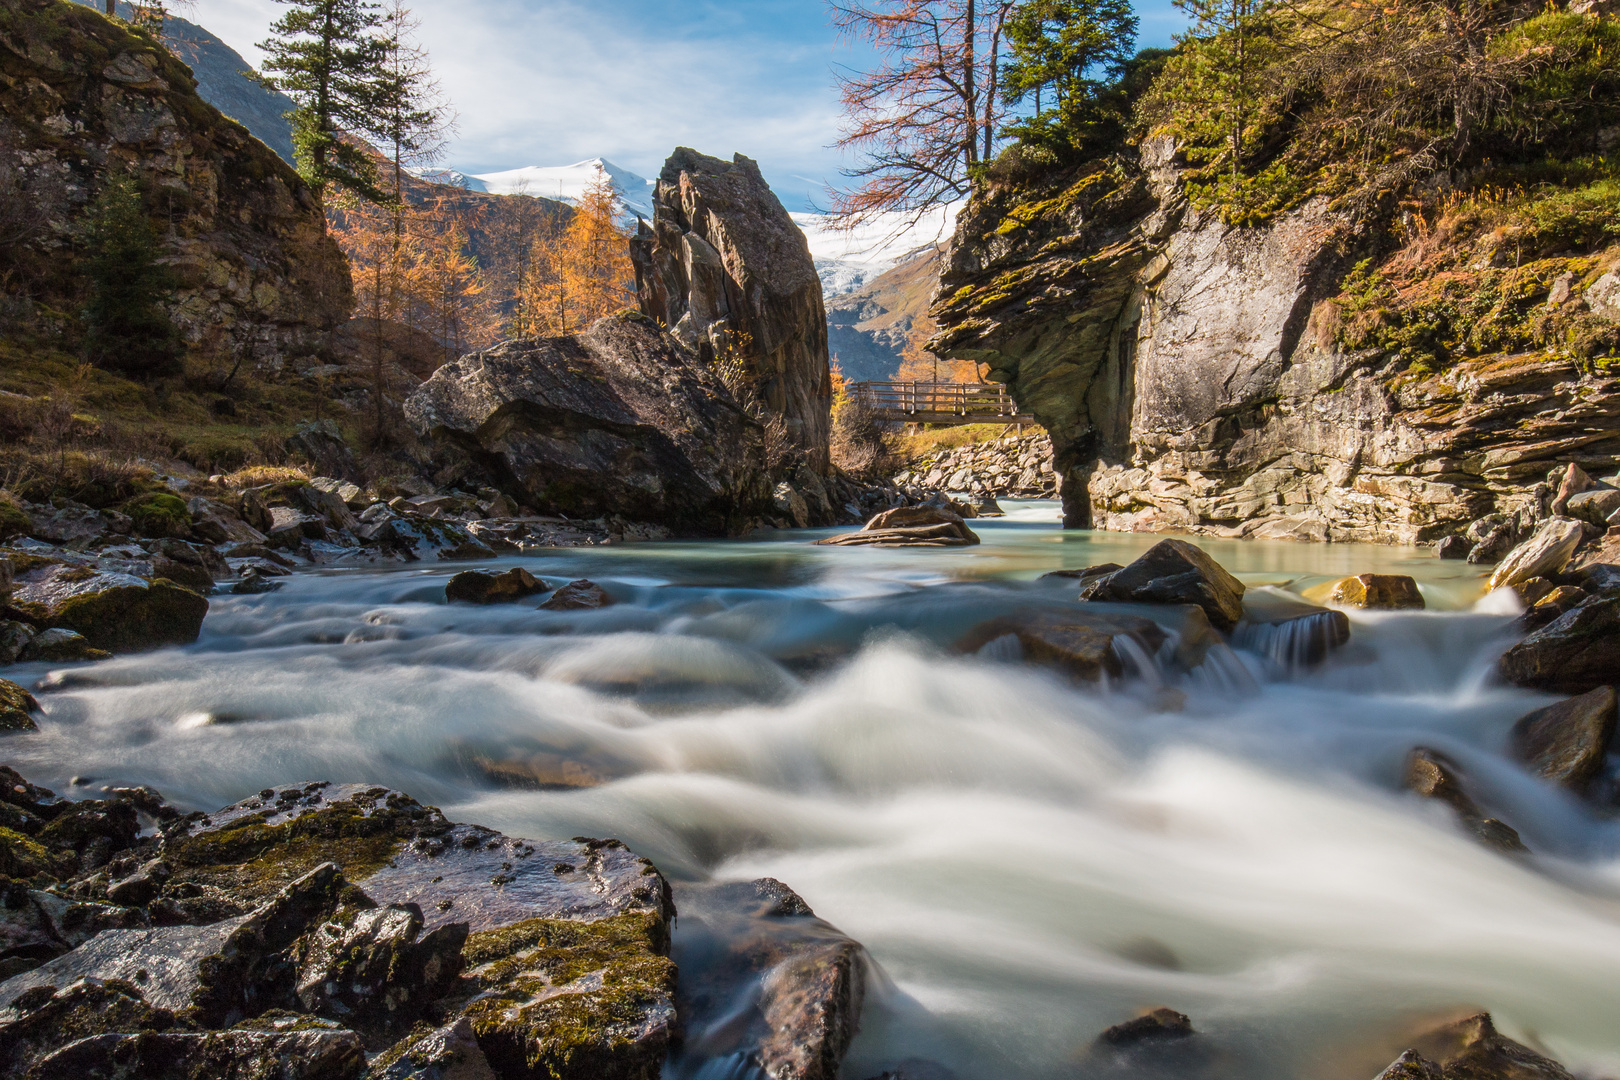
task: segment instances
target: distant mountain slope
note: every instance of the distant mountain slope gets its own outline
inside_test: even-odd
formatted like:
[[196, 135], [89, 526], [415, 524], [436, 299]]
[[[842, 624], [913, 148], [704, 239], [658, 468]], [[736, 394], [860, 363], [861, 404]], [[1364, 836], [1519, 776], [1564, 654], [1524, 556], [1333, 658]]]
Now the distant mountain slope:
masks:
[[[170, 16], [165, 23], [164, 42], [177, 57], [191, 68], [196, 79], [198, 95], [229, 117], [236, 120], [291, 165], [294, 158], [291, 128], [284, 114], [294, 106], [291, 99], [256, 82], [246, 74], [252, 67], [241, 55], [207, 29], [181, 18]], [[128, 3], [118, 2], [118, 14], [125, 19], [131, 18], [134, 12]], [[74, 0], [101, 11], [102, 5], [94, 0]]]
[[915, 222], [907, 221], [908, 214], [886, 213], [877, 220], [850, 231], [828, 228], [828, 215], [810, 212], [794, 213], [792, 217], [806, 235], [828, 300], [862, 289], [899, 264], [910, 260], [919, 250], [949, 240], [959, 206], [951, 205], [930, 210]]
[[852, 381], [891, 380], [896, 377], [907, 340], [916, 322], [924, 317], [937, 288], [942, 246], [925, 247], [852, 292], [828, 300], [829, 352], [836, 357], [845, 378]]

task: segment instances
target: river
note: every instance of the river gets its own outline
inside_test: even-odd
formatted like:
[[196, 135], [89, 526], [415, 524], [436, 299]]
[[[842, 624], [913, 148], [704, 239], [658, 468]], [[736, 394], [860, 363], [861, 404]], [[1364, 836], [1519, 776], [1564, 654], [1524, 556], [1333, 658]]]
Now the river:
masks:
[[[1180, 678], [1186, 707], [1166, 712], [1157, 670], [1111, 687], [1080, 688], [1040, 669], [947, 651], [974, 622], [1024, 605], [1072, 602], [1075, 583], [1041, 573], [1134, 557], [1158, 537], [1061, 531], [1053, 502], [1012, 502], [1006, 519], [973, 522], [985, 543], [968, 549], [887, 550], [809, 547], [806, 532], [760, 541], [605, 546], [508, 560], [554, 583], [589, 576], [620, 602], [597, 612], [550, 613], [526, 605], [446, 606], [442, 586], [464, 564], [297, 574], [271, 595], [215, 597], [198, 644], [74, 668], [21, 667], [7, 674], [40, 690], [42, 731], [5, 740], [6, 759], [37, 783], [85, 794], [107, 782], [152, 784], [178, 804], [208, 810], [268, 786], [309, 779], [382, 782], [441, 806], [449, 817], [529, 837], [618, 836], [677, 882], [774, 876], [793, 886], [820, 915], [866, 945], [877, 966], [863, 1026], [843, 1075], [860, 1080], [909, 1057], [941, 1063], [964, 1080], [1076, 1075], [1097, 1032], [1159, 1004], [1188, 1013], [1210, 1049], [1199, 1076], [1368, 1080], [1428, 1021], [1483, 1007], [1510, 1034], [1593, 1076], [1620, 1071], [1620, 825], [1526, 774], [1501, 754], [1512, 721], [1553, 698], [1490, 683], [1491, 663], [1508, 642], [1509, 605], [1486, 599], [1479, 569], [1411, 548], [1198, 540], [1250, 587], [1300, 591], [1343, 574], [1375, 570], [1417, 576], [1429, 611], [1353, 614], [1353, 641], [1317, 670], [1296, 671], [1240, 649]], [[1417, 743], [1443, 749], [1466, 767], [1486, 808], [1516, 826], [1535, 856], [1510, 860], [1472, 842], [1445, 812], [1400, 790], [1402, 758]], [[523, 772], [554, 784], [535, 791], [508, 782]]]

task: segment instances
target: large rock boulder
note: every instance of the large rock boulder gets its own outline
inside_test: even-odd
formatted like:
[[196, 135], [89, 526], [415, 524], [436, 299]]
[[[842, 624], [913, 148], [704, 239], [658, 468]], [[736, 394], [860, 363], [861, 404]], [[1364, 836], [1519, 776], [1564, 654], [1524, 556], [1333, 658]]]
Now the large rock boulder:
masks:
[[760, 425], [748, 417], [711, 369], [645, 316], [623, 313], [600, 320], [580, 336], [511, 340], [444, 365], [405, 404], [405, 416], [420, 434], [431, 437], [442, 450], [459, 451], [516, 501], [542, 511], [589, 519], [609, 515], [666, 525], [684, 533], [716, 535], [739, 531], [770, 508]]
[[1558, 1063], [1497, 1032], [1489, 1013], [1479, 1013], [1443, 1026], [1419, 1036], [1416, 1047], [1406, 1051], [1379, 1076], [1378, 1080], [1573, 1080], [1571, 1074]]
[[1489, 583], [1491, 589], [1515, 585], [1538, 577], [1549, 578], [1558, 574], [1569, 564], [1585, 535], [1584, 527], [1578, 521], [1555, 517], [1544, 523], [1531, 538], [1514, 548], [1494, 571]]
[[823, 538], [813, 543], [821, 545], [844, 546], [916, 547], [962, 546], [979, 544], [981, 539], [965, 523], [961, 515], [951, 510], [928, 505], [915, 507], [901, 507], [882, 512], [871, 518], [860, 531]]
[[1230, 633], [1244, 615], [1243, 602], [1245, 586], [1196, 545], [1177, 539], [1166, 539], [1158, 543], [1129, 565], [1095, 581], [1083, 591], [1083, 599], [1095, 600], [1163, 604], [1193, 604], [1203, 608], [1212, 627]]
[[1507, 650], [1498, 663], [1498, 674], [1510, 683], [1557, 693], [1582, 694], [1620, 680], [1620, 597], [1591, 597], [1540, 628]]
[[769, 412], [782, 418], [789, 437], [802, 449], [815, 473], [828, 472], [831, 393], [826, 321], [821, 286], [805, 237], [765, 182], [756, 163], [739, 154], [730, 163], [682, 147], [667, 160], [657, 184], [653, 222], [643, 222], [631, 246], [642, 312], [657, 320], [707, 363], [718, 359], [738, 369]]
[[1533, 712], [1523, 717], [1515, 724], [1510, 737], [1510, 748], [1515, 756], [1543, 778], [1581, 794], [1601, 769], [1616, 727], [1617, 697], [1614, 687], [1602, 686], [1594, 690]]
[[64, 628], [80, 634], [91, 647], [112, 652], [133, 652], [174, 644], [186, 644], [196, 640], [210, 604], [197, 592], [164, 579], [149, 580], [134, 575], [63, 563], [43, 566], [26, 574], [10, 600], [13, 608], [41, 628]]

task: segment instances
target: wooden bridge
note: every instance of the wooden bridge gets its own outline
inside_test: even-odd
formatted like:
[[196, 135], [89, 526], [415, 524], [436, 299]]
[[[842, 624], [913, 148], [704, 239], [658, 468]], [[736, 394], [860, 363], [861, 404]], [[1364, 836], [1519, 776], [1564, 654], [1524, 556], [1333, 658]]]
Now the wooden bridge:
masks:
[[848, 389], [853, 398], [866, 406], [879, 420], [954, 425], [989, 423], [1028, 425], [1037, 422], [1031, 414], [1021, 411], [1002, 385], [940, 382], [870, 382], [852, 383]]

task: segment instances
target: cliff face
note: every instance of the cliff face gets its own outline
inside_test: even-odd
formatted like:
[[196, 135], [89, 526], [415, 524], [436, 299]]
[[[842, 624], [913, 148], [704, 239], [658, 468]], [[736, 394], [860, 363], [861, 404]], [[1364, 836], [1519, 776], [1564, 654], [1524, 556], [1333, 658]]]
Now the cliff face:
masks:
[[643, 226], [631, 246], [642, 313], [656, 319], [707, 363], [717, 359], [738, 367], [767, 410], [783, 419], [787, 432], [817, 474], [825, 475], [829, 467], [831, 386], [827, 342], [827, 322], [820, 283], [804, 236], [765, 182], [756, 163], [739, 154], [730, 163], [680, 147], [666, 162], [656, 187], [654, 221]]
[[34, 245], [38, 274], [36, 299], [70, 310], [78, 303], [73, 261], [78, 249], [77, 221], [111, 173], [133, 174], [167, 248], [167, 258], [179, 282], [170, 314], [191, 342], [276, 367], [284, 356], [316, 351], [325, 332], [347, 318], [353, 300], [348, 265], [326, 232], [320, 206], [294, 170], [242, 127], [202, 100], [191, 72], [164, 49], [94, 11], [62, 0], [8, 0], [0, 12], [0, 114], [8, 143], [32, 190], [55, 193], [60, 201]]
[[[1052, 433], [1067, 525], [1138, 531], [1185, 530], [1231, 535], [1415, 543], [1451, 534], [1487, 513], [1537, 517], [1547, 499], [1546, 473], [1571, 459], [1595, 474], [1620, 464], [1620, 381], [1558, 350], [1473, 355], [1434, 371], [1384, 348], [1349, 349], [1340, 332], [1344, 283], [1353, 251], [1368, 238], [1319, 198], [1258, 227], [1236, 228], [1188, 206], [1173, 145], [1161, 139], [1135, 153], [1025, 185], [987, 187], [961, 216], [934, 313], [941, 323], [935, 351], [983, 362]], [[1601, 316], [1613, 277], [1602, 253], [1519, 275], [1510, 305], [1520, 320], [1577, 308]], [[1482, 256], [1487, 265], [1515, 267], [1510, 250]]]

